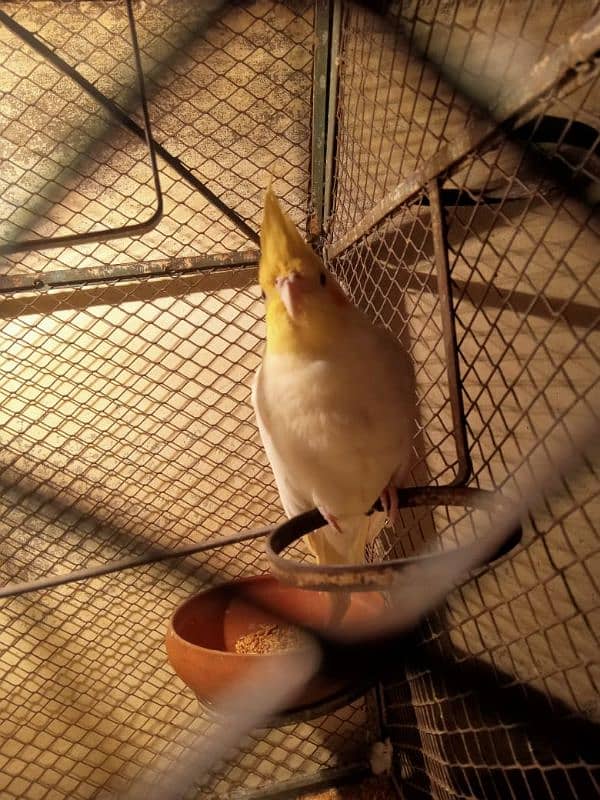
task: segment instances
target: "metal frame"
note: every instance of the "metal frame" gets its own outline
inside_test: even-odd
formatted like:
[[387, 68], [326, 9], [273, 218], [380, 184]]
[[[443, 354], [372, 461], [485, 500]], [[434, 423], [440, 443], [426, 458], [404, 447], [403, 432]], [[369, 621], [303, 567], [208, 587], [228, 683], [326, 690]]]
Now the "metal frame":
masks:
[[175, 258], [139, 264], [135, 263], [118, 266], [94, 267], [51, 271], [38, 274], [27, 273], [8, 277], [0, 277], [0, 292], [8, 294], [17, 294], [24, 291], [72, 287], [82, 285], [90, 286], [96, 284], [165, 276], [180, 276], [239, 267], [248, 268], [257, 266], [260, 254], [256, 249], [240, 252], [229, 252], [202, 257]]
[[156, 157], [157, 147], [152, 137], [144, 77], [132, 5], [132, 0], [125, 0], [138, 84], [139, 103], [144, 123], [142, 127], [128, 118], [126, 114], [113, 103], [102, 95], [99, 91], [42, 42], [0, 9], [0, 21], [14, 34], [44, 58], [77, 82], [91, 97], [105, 107], [124, 124], [125, 119], [129, 124], [126, 126], [147, 143], [156, 198], [156, 208], [147, 221], [96, 232], [90, 232], [46, 238], [32, 239], [0, 245], [0, 255], [29, 251], [40, 251], [57, 247], [94, 242], [100, 242], [125, 236], [144, 233], [154, 228], [161, 218], [163, 211], [163, 202]]
[[[180, 175], [197, 191], [226, 217], [246, 236], [256, 245], [259, 241], [259, 236], [238, 214], [225, 203], [201, 181], [177, 158], [153, 138], [149, 124], [142, 127], [118, 105], [104, 94], [78, 71], [36, 37], [0, 10], [0, 20], [33, 49], [64, 74], [68, 76], [125, 128], [141, 139], [148, 141], [150, 152], [157, 155]], [[133, 232], [132, 226], [118, 229], [120, 236]], [[143, 81], [143, 76], [139, 51], [136, 37], [136, 59], [140, 60], [140, 75]], [[0, 247], [0, 253], [16, 251]], [[147, 105], [146, 95], [142, 95], [143, 104]], [[152, 164], [158, 178], [155, 160]], [[145, 122], [147, 114], [143, 114]]]
[[416, 194], [499, 133], [499, 129], [506, 133], [517, 118], [524, 117], [523, 121], [535, 111], [535, 107], [551, 89], [570, 83], [576, 78], [578, 69], [584, 67], [600, 50], [600, 13], [598, 13], [570, 39], [538, 62], [529, 80], [516, 90], [505, 92], [487, 114], [480, 113], [478, 118], [469, 124], [463, 134], [459, 136], [450, 144], [441, 146], [436, 155], [417, 169], [390, 192], [349, 231], [342, 237], [326, 247], [327, 259], [332, 260], [370, 231], [375, 226]]
[[467, 437], [466, 424], [460, 378], [457, 341], [446, 239], [445, 223], [443, 217], [438, 179], [434, 179], [427, 185], [430, 207], [434, 254], [436, 264], [437, 288], [441, 309], [441, 317], [453, 427], [453, 431], [458, 463], [457, 473], [451, 484], [453, 486], [462, 486], [466, 484], [472, 472], [472, 468]]
[[[427, 189], [432, 221], [434, 253], [437, 270], [437, 289], [442, 305], [442, 322], [459, 470], [455, 479], [448, 487], [425, 487], [399, 491], [401, 503], [406, 505], [459, 504], [475, 499], [468, 489], [459, 489], [469, 478], [470, 464], [457, 360], [456, 341], [441, 202], [438, 182], [439, 176], [497, 133], [498, 127], [532, 110], [549, 88], [573, 80], [579, 63], [593, 57], [600, 47], [600, 14], [556, 51], [555, 57], [546, 57], [536, 66], [535, 80], [516, 94], [508, 95], [496, 104], [497, 121], [479, 120], [455, 143], [440, 150], [436, 157], [417, 170], [387, 196], [346, 235], [326, 248], [327, 259], [334, 259], [385, 217], [423, 188]], [[357, 568], [328, 568], [325, 572], [281, 559], [279, 555], [283, 548], [324, 523], [317, 511], [300, 516], [280, 526], [253, 532], [243, 532], [199, 545], [127, 560], [65, 575], [3, 587], [0, 596], [7, 597], [167, 559], [179, 557], [270, 534], [267, 552], [275, 572], [295, 582], [332, 589], [335, 585], [350, 585], [355, 589], [386, 585], [395, 571], [407, 565], [410, 559], [399, 559]], [[93, 283], [106, 283], [140, 277], [173, 276], [235, 266], [254, 267], [259, 259], [257, 250], [202, 258], [178, 259], [141, 265], [59, 271], [38, 276], [15, 276], [0, 280], [0, 292], [17, 292]], [[60, 58], [15, 22], [18, 35], [76, 80], [126, 126], [141, 136], [143, 132], [139, 126]], [[329, 43], [330, 3], [319, 3], [316, 25], [322, 36], [321, 49]], [[157, 153], [181, 167], [180, 173], [193, 184], [194, 179], [180, 162], [158, 145]], [[232, 211], [230, 217], [243, 231], [245, 223]], [[318, 74], [323, 74], [327, 61], [321, 51]], [[320, 95], [319, 110], [325, 111], [326, 92]], [[318, 151], [324, 148], [324, 136], [315, 140]], [[342, 577], [356, 577], [358, 582], [347, 584]], [[521, 532], [515, 532], [510, 547], [517, 543]], [[320, 190], [331, 191], [331, 187], [320, 183]], [[319, 174], [324, 162], [316, 158]], [[215, 204], [224, 205], [215, 195]], [[5, 14], [0, 11], [0, 20], [4, 21]], [[248, 235], [258, 238], [249, 228]]]
[[312, 210], [308, 224], [310, 238], [316, 239], [323, 234], [324, 212], [326, 158], [326, 148], [328, 141], [327, 127], [330, 63], [332, 56], [330, 44], [331, 40], [331, 26], [332, 4], [331, 0], [315, 0], [315, 38], [313, 72], [312, 134], [311, 151], [311, 202]]
[[[0, 21], [25, 43], [62, 73], [69, 77], [126, 129], [147, 143], [149, 151], [158, 204], [155, 212], [147, 222], [123, 226], [98, 233], [79, 234], [0, 245], [0, 255], [30, 250], [41, 250], [66, 245], [74, 245], [92, 241], [98, 242], [129, 235], [144, 233], [155, 227], [162, 215], [162, 196], [156, 159], [157, 155], [227, 218], [254, 244], [259, 244], [259, 236], [244, 220], [201, 181], [176, 157], [152, 137], [141, 61], [133, 13], [130, 0], [126, 0], [138, 76], [140, 100], [144, 123], [143, 128], [118, 105], [104, 94], [78, 71], [37, 37], [0, 9]], [[72, 285], [89, 280], [96, 280], [101, 272], [103, 280], [120, 279], [126, 277], [139, 277], [140, 269], [136, 264], [128, 267], [70, 270], [64, 270], [39, 277], [28, 274], [0, 278], [0, 291], [17, 291], [34, 287]], [[206, 258], [207, 266], [213, 259], [216, 265], [238, 266], [256, 255], [244, 252]], [[154, 274], [157, 265], [153, 264], [143, 274]], [[174, 258], [172, 267], [178, 262]]]
[[332, 198], [334, 174], [336, 136], [336, 116], [340, 43], [343, 13], [342, 0], [330, 0], [333, 5], [330, 39], [328, 100], [325, 160], [325, 178], [322, 225], [326, 229], [332, 210]]
[[366, 764], [339, 768], [334, 768], [316, 773], [316, 775], [299, 780], [289, 781], [271, 788], [267, 787], [251, 793], [236, 793], [232, 795], [231, 800], [298, 800], [300, 791], [304, 795], [311, 791], [320, 791], [362, 780], [372, 774]]

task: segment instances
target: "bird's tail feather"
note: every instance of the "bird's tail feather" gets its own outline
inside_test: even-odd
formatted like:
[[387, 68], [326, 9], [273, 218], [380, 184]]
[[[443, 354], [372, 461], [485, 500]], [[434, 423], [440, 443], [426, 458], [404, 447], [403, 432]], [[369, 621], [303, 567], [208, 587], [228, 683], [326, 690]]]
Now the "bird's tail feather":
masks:
[[[337, 518], [342, 531], [337, 531], [329, 525], [313, 533], [308, 537], [307, 542], [319, 565], [335, 564], [340, 565], [365, 564], [365, 547], [372, 542], [384, 527], [387, 516], [381, 512], [375, 512], [369, 516], [365, 515], [342, 518]], [[351, 595], [349, 591], [339, 590], [331, 593], [331, 610], [329, 622], [334, 627], [341, 623], [351, 603]]]

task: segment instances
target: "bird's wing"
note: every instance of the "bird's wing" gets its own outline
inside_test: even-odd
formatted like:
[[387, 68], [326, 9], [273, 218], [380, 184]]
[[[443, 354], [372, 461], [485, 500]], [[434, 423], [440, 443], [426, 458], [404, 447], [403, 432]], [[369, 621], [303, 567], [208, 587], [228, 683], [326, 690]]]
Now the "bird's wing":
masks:
[[256, 372], [252, 392], [252, 403], [260, 436], [274, 475], [283, 508], [286, 514], [290, 518], [298, 514], [311, 509], [313, 505], [310, 498], [303, 497], [301, 493], [293, 484], [285, 467], [285, 462], [277, 449], [269, 431], [268, 418], [268, 412], [265, 401], [262, 380], [262, 365], [259, 366]]

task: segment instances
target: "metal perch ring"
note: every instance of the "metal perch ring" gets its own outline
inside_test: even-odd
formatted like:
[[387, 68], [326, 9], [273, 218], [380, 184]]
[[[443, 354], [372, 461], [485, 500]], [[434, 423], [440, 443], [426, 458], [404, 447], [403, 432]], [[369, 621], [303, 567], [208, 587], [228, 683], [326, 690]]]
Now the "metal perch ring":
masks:
[[[329, 591], [342, 589], [360, 591], [389, 588], [397, 579], [400, 572], [417, 564], [432, 560], [447, 561], [462, 557], [469, 544], [450, 550], [355, 566], [326, 566], [308, 565], [280, 555], [286, 548], [306, 535], [324, 526], [326, 522], [318, 510], [314, 509], [288, 520], [274, 528], [265, 543], [266, 553], [273, 573], [278, 579], [298, 586]], [[398, 490], [399, 507], [434, 506], [460, 506], [491, 511], [498, 509], [506, 502], [499, 497], [497, 492], [461, 487], [419, 487]], [[522, 529], [519, 525], [494, 553], [488, 557], [485, 563], [493, 562], [512, 550], [521, 541]]]

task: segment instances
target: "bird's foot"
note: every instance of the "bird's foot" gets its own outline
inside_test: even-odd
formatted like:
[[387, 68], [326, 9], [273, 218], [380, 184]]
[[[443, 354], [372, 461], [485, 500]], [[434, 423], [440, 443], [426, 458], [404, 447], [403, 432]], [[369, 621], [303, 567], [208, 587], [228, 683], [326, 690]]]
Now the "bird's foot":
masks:
[[322, 507], [318, 507], [319, 511], [328, 524], [335, 530], [340, 533], [342, 532], [341, 528], [337, 519], [335, 516]]
[[397, 520], [399, 511], [397, 489], [391, 482], [384, 489], [380, 497], [383, 510], [385, 513], [389, 524], [393, 526]]

